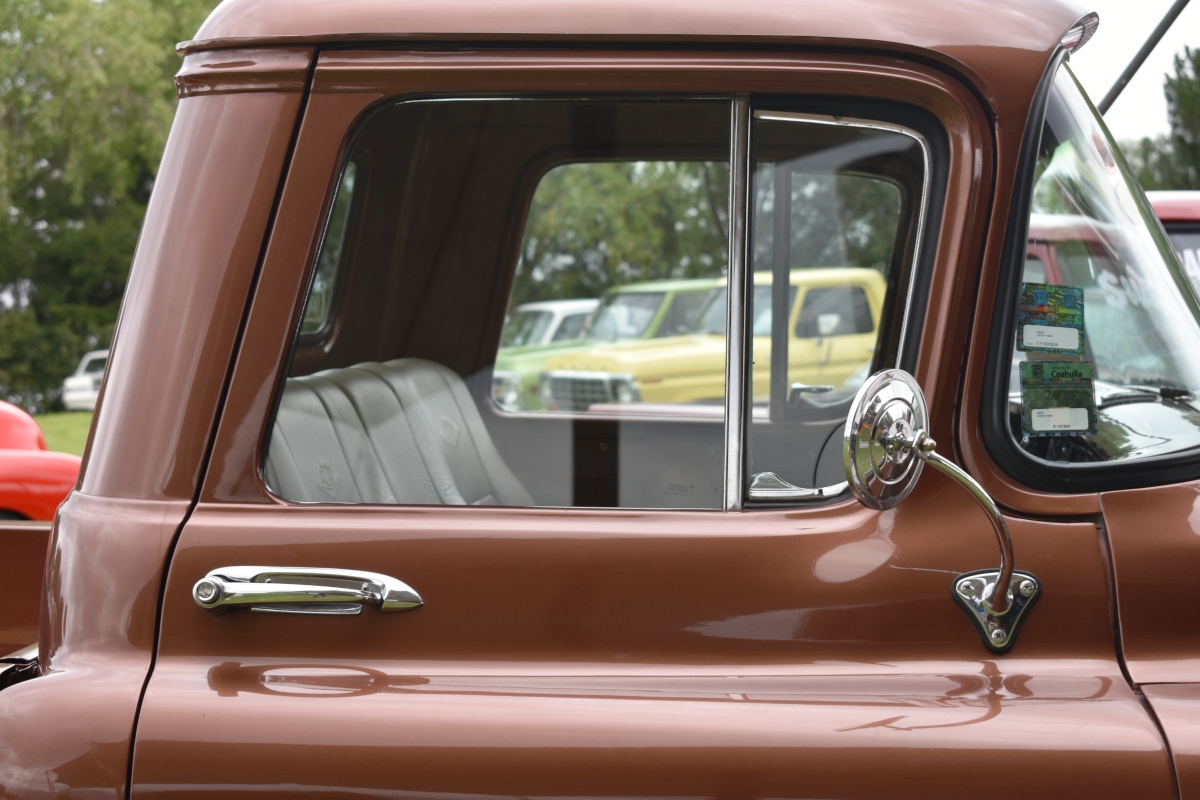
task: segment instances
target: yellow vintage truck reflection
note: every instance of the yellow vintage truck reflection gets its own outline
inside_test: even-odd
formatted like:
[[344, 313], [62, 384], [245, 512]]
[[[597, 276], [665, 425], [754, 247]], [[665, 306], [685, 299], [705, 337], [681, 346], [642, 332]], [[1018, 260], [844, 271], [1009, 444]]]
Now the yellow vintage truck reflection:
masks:
[[[547, 360], [542, 376], [542, 393], [547, 409], [580, 412], [596, 404], [647, 402], [670, 404], [716, 402], [724, 398], [725, 366], [726, 287], [720, 283], [712, 291], [689, 334], [665, 338], [614, 343], [579, 350]], [[792, 270], [788, 325], [788, 381], [812, 385], [839, 385], [873, 355], [886, 287], [882, 274], [870, 268], [811, 268]], [[769, 393], [772, 316], [770, 301], [772, 273], [754, 273], [753, 321], [753, 391], [755, 402], [765, 402]]]

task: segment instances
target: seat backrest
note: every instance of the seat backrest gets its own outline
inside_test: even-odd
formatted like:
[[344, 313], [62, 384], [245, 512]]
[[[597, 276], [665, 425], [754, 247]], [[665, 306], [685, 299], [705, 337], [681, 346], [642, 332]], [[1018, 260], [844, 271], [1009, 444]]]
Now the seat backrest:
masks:
[[519, 505], [533, 505], [532, 498], [501, 459], [462, 380], [450, 370], [427, 360], [401, 359], [384, 364], [371, 362], [287, 380], [268, 450], [266, 477], [268, 484], [283, 498], [303, 502]]

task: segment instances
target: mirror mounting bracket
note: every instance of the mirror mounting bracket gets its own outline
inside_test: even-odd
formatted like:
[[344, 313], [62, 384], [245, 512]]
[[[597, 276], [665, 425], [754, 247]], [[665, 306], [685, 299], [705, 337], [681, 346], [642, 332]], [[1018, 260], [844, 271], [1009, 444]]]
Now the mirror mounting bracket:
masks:
[[987, 601], [995, 592], [1000, 574], [998, 570], [980, 570], [964, 574], [955, 579], [953, 586], [953, 597], [972, 619], [986, 646], [995, 652], [1005, 652], [1012, 646], [1018, 629], [1026, 613], [1040, 595], [1040, 583], [1031, 573], [1013, 570], [1007, 594], [1007, 609], [1000, 615], [992, 611]]

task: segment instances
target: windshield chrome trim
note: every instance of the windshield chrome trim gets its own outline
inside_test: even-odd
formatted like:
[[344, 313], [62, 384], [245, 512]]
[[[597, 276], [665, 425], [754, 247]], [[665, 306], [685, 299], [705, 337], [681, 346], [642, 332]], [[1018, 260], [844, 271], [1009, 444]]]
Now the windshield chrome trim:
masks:
[[728, 277], [727, 282], [725, 414], [725, 487], [724, 508], [728, 511], [740, 510], [743, 506], [745, 461], [746, 401], [748, 394], [747, 316], [745, 312], [747, 296], [747, 268], [750, 244], [748, 236], [750, 160], [752, 156], [750, 138], [750, 101], [748, 95], [737, 95], [731, 105], [730, 173]]

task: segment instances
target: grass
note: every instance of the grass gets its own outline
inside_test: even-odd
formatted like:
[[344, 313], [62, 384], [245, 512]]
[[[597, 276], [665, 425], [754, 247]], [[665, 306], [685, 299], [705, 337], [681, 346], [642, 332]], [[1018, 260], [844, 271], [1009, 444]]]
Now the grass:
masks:
[[33, 416], [43, 432], [49, 450], [69, 453], [82, 456], [93, 413], [84, 411], [50, 413]]

